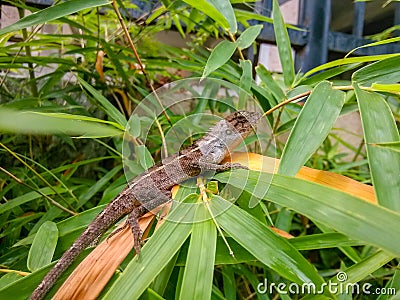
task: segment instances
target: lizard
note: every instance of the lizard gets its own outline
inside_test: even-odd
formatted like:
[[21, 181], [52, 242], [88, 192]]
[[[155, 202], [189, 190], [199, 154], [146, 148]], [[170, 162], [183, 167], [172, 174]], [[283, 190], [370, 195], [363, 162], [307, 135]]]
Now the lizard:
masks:
[[173, 186], [209, 170], [218, 171], [223, 171], [234, 168], [248, 168], [236, 163], [228, 163], [220, 164], [225, 157], [253, 130], [262, 116], [259, 112], [236, 111], [212, 126], [204, 136], [196, 141], [191, 146], [163, 159], [129, 182], [125, 188], [118, 194], [88, 226], [46, 275], [30, 296], [31, 300], [43, 299], [59, 278], [83, 251], [102, 236], [105, 232], [126, 215], [128, 215], [125, 225], [131, 228], [134, 239], [134, 249], [138, 255], [140, 251], [140, 245], [142, 234], [137, 220], [147, 212], [172, 200], [171, 190]]

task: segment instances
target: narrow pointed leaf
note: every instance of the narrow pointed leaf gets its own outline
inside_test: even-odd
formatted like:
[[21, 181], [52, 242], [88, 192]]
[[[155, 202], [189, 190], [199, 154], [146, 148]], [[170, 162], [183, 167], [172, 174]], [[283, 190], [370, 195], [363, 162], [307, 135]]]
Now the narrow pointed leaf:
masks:
[[372, 143], [371, 146], [386, 148], [391, 149], [393, 151], [400, 152], [400, 142], [389, 142], [385, 143]]
[[193, 226], [184, 274], [181, 288], [180, 299], [210, 299], [212, 287], [213, 279], [215, 256], [217, 234], [215, 225], [207, 209], [204, 205], [199, 205], [195, 214], [195, 220], [201, 222], [194, 223]]
[[84, 9], [96, 7], [106, 5], [112, 2], [109, 0], [88, 0], [84, 1], [78, 0], [68, 0], [70, 1], [63, 2], [59, 4], [39, 11], [29, 15], [10, 25], [0, 30], [0, 35], [15, 31], [36, 25], [41, 24], [60, 18], [64, 16], [70, 15]]
[[223, 14], [213, 5], [207, 1], [205, 0], [183, 0], [183, 1], [202, 12], [203, 13], [211, 18], [218, 23], [221, 27], [225, 29], [229, 29], [230, 28], [230, 24]]
[[284, 77], [284, 81], [286, 86], [291, 86], [294, 81], [295, 77], [294, 64], [292, 54], [292, 50], [290, 41], [283, 17], [280, 10], [279, 5], [277, 0], [273, 0], [273, 19], [274, 29], [280, 60], [282, 67]]
[[[25, 134], [66, 134], [79, 137], [104, 137], [121, 135], [123, 131], [113, 126], [105, 125], [103, 121], [92, 118], [88, 119], [84, 116], [76, 116], [65, 114], [39, 113], [31, 111], [19, 111], [6, 108], [0, 108], [0, 132], [9, 132]], [[18, 123], [14, 121], [18, 119]]]
[[[194, 205], [178, 205], [171, 213], [168, 217], [171, 221], [166, 220], [155, 232], [143, 247], [139, 257], [137, 256], [130, 262], [122, 274], [116, 281], [104, 297], [104, 299], [138, 299], [139, 297], [153, 281], [161, 271], [175, 255], [190, 234], [193, 224], [187, 223], [183, 220], [193, 220]], [[190, 195], [183, 201], [197, 201], [197, 195]]]
[[225, 40], [221, 42], [220, 42], [212, 51], [208, 59], [202, 75], [202, 78], [204, 78], [211, 74], [214, 71], [222, 66], [230, 59], [237, 47], [236, 43], [230, 42]]
[[239, 109], [244, 109], [249, 95], [252, 94], [250, 90], [252, 85], [253, 80], [252, 75], [252, 64], [250, 60], [240, 60], [240, 67], [241, 65], [243, 71], [240, 80], [240, 86], [241, 90], [239, 92], [239, 103], [238, 105]]
[[300, 284], [304, 282], [314, 282], [317, 286], [323, 282], [322, 278], [318, 275], [317, 271], [287, 240], [277, 235], [265, 225], [243, 210], [218, 196], [213, 196], [210, 207], [218, 223], [223, 229], [243, 247], [263, 263], [271, 268], [286, 278], [292, 281]]
[[[216, 175], [215, 178], [223, 182], [228, 182], [234, 186], [243, 188], [244, 177], [246, 179], [244, 189], [260, 199], [264, 199], [292, 209], [304, 215], [313, 220], [330, 227], [344, 234], [353, 239], [363, 241], [366, 243], [380, 247], [397, 256], [400, 256], [400, 239], [393, 238], [400, 235], [400, 214], [383, 207], [375, 205], [335, 189], [309, 182], [299, 179], [276, 174], [260, 173], [252, 171], [236, 170], [229, 174], [225, 172]], [[379, 220], [385, 220], [383, 223]]]
[[54, 222], [47, 221], [42, 224], [37, 233], [34, 239], [28, 255], [27, 265], [29, 270], [33, 272], [49, 264], [52, 260], [55, 249], [57, 245], [58, 235], [58, 231], [57, 226]]
[[216, 9], [216, 10], [222, 14], [229, 24], [229, 31], [233, 34], [235, 34], [237, 30], [237, 23], [233, 8], [229, 0], [208, 0], [208, 2], [212, 4]]
[[320, 82], [315, 88], [306, 102], [297, 119], [286, 144], [283, 153], [278, 173], [287, 175], [294, 176], [324, 141], [333, 125], [339, 115], [345, 100], [345, 92], [332, 89], [330, 82]]
[[400, 153], [387, 148], [375, 147], [371, 144], [382, 143], [400, 142], [399, 133], [394, 118], [388, 105], [381, 95], [374, 93], [368, 92], [361, 90], [355, 83], [355, 89], [359, 107], [366, 145], [368, 158], [372, 180], [374, 186], [378, 201], [382, 205], [391, 209], [400, 211]]
[[244, 31], [242, 33], [237, 40], [237, 46], [241, 49], [245, 49], [251, 46], [251, 45], [256, 39], [260, 33], [263, 27], [263, 25], [255, 25], [248, 28]]
[[78, 80], [87, 91], [93, 96], [96, 101], [100, 104], [107, 115], [116, 122], [125, 128], [127, 122], [125, 118], [121, 112], [114, 106], [110, 103], [108, 99], [106, 98], [99, 92], [95, 89], [88, 83], [81, 78], [77, 77]]
[[281, 88], [272, 77], [271, 73], [266, 69], [264, 65], [260, 64], [255, 68], [257, 74], [260, 78], [261, 80], [264, 84], [267, 89], [269, 89], [277, 101], [280, 102], [284, 100], [285, 96], [285, 95]]
[[400, 75], [400, 70], [398, 67], [400, 64], [400, 56], [395, 56], [375, 62], [364, 67], [358, 70], [353, 74], [352, 79], [360, 85], [369, 86], [375, 83], [393, 84], [398, 82]]

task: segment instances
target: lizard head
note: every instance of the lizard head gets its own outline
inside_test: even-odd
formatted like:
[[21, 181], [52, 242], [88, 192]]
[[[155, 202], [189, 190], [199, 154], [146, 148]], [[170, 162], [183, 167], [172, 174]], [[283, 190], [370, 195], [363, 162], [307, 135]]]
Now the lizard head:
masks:
[[244, 138], [250, 134], [254, 129], [261, 117], [261, 114], [257, 112], [240, 111], [236, 111], [217, 123], [209, 130], [207, 135], [201, 140], [199, 140], [198, 144], [204, 156], [208, 157], [215, 163], [219, 163], [225, 156], [242, 142]]

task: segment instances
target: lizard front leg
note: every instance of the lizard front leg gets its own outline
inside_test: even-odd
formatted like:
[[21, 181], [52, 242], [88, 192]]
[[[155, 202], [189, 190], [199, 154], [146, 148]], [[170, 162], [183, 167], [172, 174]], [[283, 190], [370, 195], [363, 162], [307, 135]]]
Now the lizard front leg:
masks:
[[196, 167], [200, 168], [204, 170], [225, 171], [231, 169], [244, 169], [248, 170], [248, 167], [243, 165], [239, 163], [231, 163], [229, 162], [221, 165], [204, 161], [200, 161], [192, 164], [195, 168]]

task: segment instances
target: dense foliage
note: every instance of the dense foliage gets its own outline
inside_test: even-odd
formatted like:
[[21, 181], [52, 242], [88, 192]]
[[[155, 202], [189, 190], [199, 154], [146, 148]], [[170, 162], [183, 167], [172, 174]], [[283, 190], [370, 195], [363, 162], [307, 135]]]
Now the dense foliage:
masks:
[[[205, 100], [186, 106], [184, 115], [173, 108], [160, 115], [144, 138], [139, 131], [132, 133], [136, 154], [128, 165], [134, 176], [162, 157], [164, 135], [185, 117], [206, 112], [221, 115], [232, 109], [272, 110], [265, 120], [271, 130], [254, 145], [255, 139], [246, 139], [252, 150], [281, 159], [277, 174], [238, 170], [219, 174], [207, 186], [208, 202], [188, 210], [178, 205], [171, 213], [173, 219], [208, 220], [190, 225], [164, 221], [158, 230], [151, 230], [151, 236], [138, 259], [128, 255], [102, 295], [105, 299], [135, 299], [144, 293], [153, 299], [281, 298], [287, 299], [313, 296], [288, 294], [278, 288], [278, 284], [313, 282], [316, 286], [342, 281], [336, 274], [343, 270], [349, 283], [371, 284], [373, 288], [400, 289], [398, 261], [400, 254], [400, 170], [399, 137], [400, 53], [375, 56], [351, 56], [322, 65], [304, 74], [295, 72], [290, 41], [276, 0], [271, 19], [249, 12], [253, 1], [162, 1], [160, 6], [147, 2], [148, 13], [134, 19], [127, 18], [140, 10], [128, 1], [91, 0], [70, 0], [42, 10], [16, 2], [21, 20], [0, 30], [0, 197], [0, 262], [3, 275], [0, 279], [0, 299], [25, 299], [42, 278], [52, 261], [58, 258], [93, 218], [126, 184], [123, 134], [127, 127], [127, 121], [143, 99], [159, 87], [185, 77], [203, 77]], [[274, 75], [262, 65], [255, 66], [245, 58], [249, 48], [254, 46], [262, 28], [262, 22], [273, 22], [283, 73]], [[362, 183], [374, 186], [378, 205], [366, 201], [357, 191], [369, 188], [336, 176], [322, 175], [336, 184], [335, 188], [294, 177], [303, 165], [348, 176]], [[333, 124], [340, 116], [357, 111], [361, 116], [363, 136], [359, 146], [352, 145], [338, 136]], [[177, 31], [184, 39], [185, 47], [174, 47], [157, 41], [158, 33], [170, 29]], [[180, 187], [175, 200], [189, 203], [198, 201], [200, 192], [194, 183]], [[221, 95], [231, 106], [209, 100], [220, 97], [214, 79], [228, 83], [239, 97]], [[266, 280], [276, 286], [263, 294], [257, 287]], [[149, 118], [129, 119], [138, 129], [147, 124]], [[276, 234], [272, 226], [293, 235], [292, 240]], [[333, 295], [325, 287], [324, 298], [340, 297], [352, 299], [351, 295]], [[399, 41], [399, 38], [379, 41], [370, 46]], [[226, 207], [235, 194], [240, 194], [235, 205]], [[372, 297], [362, 293], [352, 295], [356, 299]], [[339, 145], [347, 149], [350, 155], [339, 152]], [[251, 163], [264, 166], [254, 158]], [[306, 103], [294, 103], [307, 97]], [[382, 294], [379, 299], [391, 298]]]

